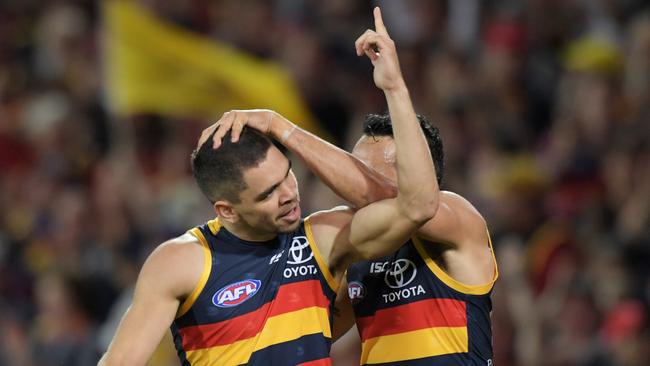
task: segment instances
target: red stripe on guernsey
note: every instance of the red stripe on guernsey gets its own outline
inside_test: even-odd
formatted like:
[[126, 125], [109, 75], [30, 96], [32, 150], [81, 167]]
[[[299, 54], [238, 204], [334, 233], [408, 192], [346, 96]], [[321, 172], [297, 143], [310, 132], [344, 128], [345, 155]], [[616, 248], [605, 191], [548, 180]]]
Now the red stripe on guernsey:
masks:
[[187, 351], [229, 344], [241, 340], [253, 337], [263, 329], [266, 318], [314, 306], [328, 309], [329, 301], [322, 292], [320, 280], [308, 280], [283, 285], [279, 288], [275, 299], [265, 304], [256, 310], [234, 318], [211, 324], [184, 327], [179, 329], [182, 340], [183, 349]]
[[299, 366], [332, 366], [332, 363], [330, 358], [326, 358], [320, 359], [318, 360], [310, 361], [296, 365]]
[[427, 328], [438, 327], [462, 327], [467, 326], [466, 304], [462, 301], [450, 299], [428, 299], [379, 310], [375, 312], [374, 316], [362, 317], [357, 319], [357, 323], [360, 329], [362, 341], [380, 336], [400, 333]]

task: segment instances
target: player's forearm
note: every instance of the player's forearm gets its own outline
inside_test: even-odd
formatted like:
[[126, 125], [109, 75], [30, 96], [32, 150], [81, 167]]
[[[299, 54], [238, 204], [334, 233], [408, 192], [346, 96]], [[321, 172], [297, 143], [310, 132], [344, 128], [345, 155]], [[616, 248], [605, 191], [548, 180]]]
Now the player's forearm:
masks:
[[427, 142], [417, 119], [409, 94], [408, 90], [402, 80], [398, 87], [388, 90], [384, 90], [392, 123], [396, 149], [396, 165], [398, 180], [398, 200], [402, 206], [415, 221], [425, 221], [431, 218], [437, 210], [439, 202], [439, 189], [436, 176]]
[[274, 117], [271, 126], [271, 136], [281, 143], [305, 162], [309, 169], [315, 174], [338, 195], [356, 207], [361, 207], [383, 198], [394, 197], [396, 192], [395, 185], [389, 180], [349, 153], [298, 127], [286, 119], [278, 115]]

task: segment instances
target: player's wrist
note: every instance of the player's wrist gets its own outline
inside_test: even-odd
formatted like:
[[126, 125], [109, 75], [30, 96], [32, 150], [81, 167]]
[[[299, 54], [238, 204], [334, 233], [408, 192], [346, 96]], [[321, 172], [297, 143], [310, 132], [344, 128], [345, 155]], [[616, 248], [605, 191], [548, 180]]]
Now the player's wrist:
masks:
[[405, 82], [404, 82], [403, 78], [399, 78], [401, 79], [397, 80], [384, 88], [383, 89], [384, 93], [388, 96], [389, 95], [395, 96], [404, 95], [408, 95], [408, 89]]
[[270, 122], [270, 126], [269, 130], [271, 137], [280, 142], [285, 142], [288, 137], [293, 131], [296, 127], [296, 125], [290, 121], [278, 114], [274, 113], [272, 117]]

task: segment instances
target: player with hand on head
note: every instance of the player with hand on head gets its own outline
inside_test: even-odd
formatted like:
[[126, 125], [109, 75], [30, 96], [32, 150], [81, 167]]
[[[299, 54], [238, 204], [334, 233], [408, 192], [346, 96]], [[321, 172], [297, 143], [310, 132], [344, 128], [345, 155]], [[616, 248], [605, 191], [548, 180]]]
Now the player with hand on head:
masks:
[[[213, 204], [217, 218], [159, 246], [147, 259], [137, 280], [133, 302], [127, 311], [107, 352], [100, 361], [100, 365], [143, 365], [170, 325], [182, 365], [330, 365], [331, 324], [335, 295], [347, 269], [352, 263], [389, 254], [397, 249], [424, 223], [433, 217], [438, 207], [438, 187], [428, 183], [436, 180], [425, 138], [417, 122], [397, 64], [393, 49], [382, 43], [378, 54], [374, 55], [376, 85], [384, 90], [394, 126], [398, 176], [397, 194], [357, 210], [339, 209], [317, 212], [302, 220], [297, 183], [289, 160], [265, 136], [250, 128], [244, 128], [245, 112], [227, 112], [215, 126], [204, 131], [192, 156], [192, 170], [199, 187]], [[289, 144], [300, 136], [293, 126], [287, 125], [288, 130], [278, 130], [280, 139]], [[248, 117], [268, 118], [268, 112], [249, 112]], [[368, 179], [382, 179], [369, 168]], [[233, 140], [224, 128], [236, 127]]]
[[[498, 273], [485, 220], [469, 201], [456, 193], [437, 190], [443, 178], [443, 149], [439, 132], [424, 117], [418, 116], [419, 123], [428, 143], [434, 163], [426, 168], [437, 175], [427, 180], [421, 188], [432, 187], [440, 198], [437, 214], [425, 224], [395, 252], [382, 258], [355, 264], [347, 271], [348, 288], [342, 287], [337, 298], [337, 306], [340, 310], [334, 321], [334, 338], [338, 337], [350, 328], [356, 318], [362, 344], [361, 364], [404, 365], [455, 365], [464, 364], [489, 365], [492, 359], [491, 322], [491, 291]], [[399, 165], [401, 157], [397, 154], [398, 122], [392, 109], [390, 115], [368, 115], [363, 134], [350, 154], [297, 127], [289, 121], [272, 111], [251, 111], [225, 122], [217, 136], [232, 127], [234, 140], [244, 125], [248, 125], [273, 137], [302, 159], [330, 188], [357, 208], [366, 206], [371, 202], [397, 194], [396, 183], [402, 184]], [[394, 69], [399, 69], [395, 48], [376, 8], [375, 13], [376, 31], [368, 30], [355, 43], [357, 54], [368, 56], [375, 67], [375, 81], [382, 82], [381, 67], [389, 58]], [[391, 79], [388, 95], [409, 95], [400, 74], [400, 78]], [[415, 113], [411, 113], [409, 119], [415, 120]], [[354, 311], [347, 296], [352, 298]]]

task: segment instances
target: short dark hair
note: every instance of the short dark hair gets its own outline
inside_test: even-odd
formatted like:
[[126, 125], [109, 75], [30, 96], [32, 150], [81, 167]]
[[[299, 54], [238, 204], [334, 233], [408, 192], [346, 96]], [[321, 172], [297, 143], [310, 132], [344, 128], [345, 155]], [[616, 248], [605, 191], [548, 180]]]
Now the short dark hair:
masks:
[[[438, 184], [442, 184], [444, 173], [444, 153], [442, 140], [438, 128], [434, 126], [422, 115], [416, 115], [427, 141], [435, 167]], [[363, 131], [365, 135], [378, 137], [385, 136], [393, 137], [392, 123], [389, 114], [367, 114], [363, 127]]]
[[246, 169], [256, 166], [265, 158], [272, 143], [268, 138], [259, 132], [245, 126], [237, 143], [231, 143], [230, 132], [226, 133], [218, 149], [213, 149], [212, 144], [213, 133], [206, 142], [193, 152], [191, 156], [192, 173], [198, 185], [207, 198], [213, 203], [221, 199], [225, 199], [232, 203], [240, 203], [240, 193], [247, 188], [243, 174]]

